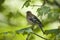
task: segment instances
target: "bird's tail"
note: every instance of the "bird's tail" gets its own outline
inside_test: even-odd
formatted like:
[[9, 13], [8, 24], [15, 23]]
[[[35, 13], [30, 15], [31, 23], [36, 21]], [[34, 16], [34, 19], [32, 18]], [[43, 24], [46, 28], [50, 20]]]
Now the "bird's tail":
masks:
[[43, 33], [44, 35], [45, 33], [43, 29], [43, 25], [42, 24], [38, 24], [40, 28]]

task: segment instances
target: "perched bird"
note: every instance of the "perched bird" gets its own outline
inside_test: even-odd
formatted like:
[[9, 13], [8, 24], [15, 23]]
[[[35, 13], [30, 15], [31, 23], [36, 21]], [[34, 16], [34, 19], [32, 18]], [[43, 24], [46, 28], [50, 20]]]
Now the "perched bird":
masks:
[[36, 16], [31, 13], [31, 11], [27, 11], [26, 13], [26, 17], [29, 24], [30, 23], [32, 25], [33, 25], [37, 24], [40, 28], [44, 34], [45, 34], [44, 30], [42, 28], [43, 26], [41, 22]]

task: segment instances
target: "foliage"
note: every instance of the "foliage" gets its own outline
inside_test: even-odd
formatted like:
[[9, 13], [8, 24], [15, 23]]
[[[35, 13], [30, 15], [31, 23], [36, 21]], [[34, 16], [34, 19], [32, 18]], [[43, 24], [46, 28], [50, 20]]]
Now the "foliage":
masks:
[[[29, 38], [28, 38], [29, 40], [44, 40], [44, 39], [48, 39], [48, 40], [60, 40], [60, 3], [58, 1], [51, 0], [50, 2], [49, 0], [38, 0], [36, 1], [36, 0], [33, 1], [32, 0], [23, 0], [23, 1], [21, 0], [19, 1], [19, 0], [14, 0], [12, 1], [12, 0], [0, 0], [0, 40], [26, 40], [28, 34], [30, 34]], [[37, 13], [37, 18], [39, 18], [39, 20], [41, 20], [42, 23], [43, 23], [44, 26], [43, 28], [45, 30], [45, 34], [44, 34], [40, 31], [39, 27], [37, 27], [37, 25], [35, 25], [34, 30], [31, 29], [31, 27], [32, 25], [30, 25], [27, 22], [25, 15], [23, 11], [20, 11], [24, 9], [25, 5], [27, 9], [30, 5], [32, 8], [31, 10], [34, 9], [35, 6], [33, 7], [31, 5], [36, 5], [37, 7], [36, 11], [33, 11]], [[34, 2], [36, 3], [37, 2], [38, 3], [38, 2], [41, 2], [42, 3], [42, 5], [36, 5], [36, 4], [34, 4]], [[20, 4], [20, 6], [19, 6], [18, 2], [20, 3], [20, 1], [22, 1], [23, 4]], [[24, 5], [21, 7], [21, 5]], [[18, 9], [20, 8], [21, 10]], [[56, 8], [55, 6], [57, 6]], [[43, 4], [42, 1], [43, 1]], [[51, 3], [53, 3], [51, 4]], [[52, 5], [53, 4], [53, 6]], [[47, 6], [47, 5], [49, 5]], [[25, 1], [25, 2], [24, 2]], [[16, 3], [17, 2], [17, 3]], [[24, 2], [24, 3], [23, 2]], [[16, 4], [15, 3], [16, 3]], [[52, 6], [52, 7], [51, 7]], [[21, 7], [21, 8], [20, 7]], [[24, 11], [25, 11], [25, 10]]]

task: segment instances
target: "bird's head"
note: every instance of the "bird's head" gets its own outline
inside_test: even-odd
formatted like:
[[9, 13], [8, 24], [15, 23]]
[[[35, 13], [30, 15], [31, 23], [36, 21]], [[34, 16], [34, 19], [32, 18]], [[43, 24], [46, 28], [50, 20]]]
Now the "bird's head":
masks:
[[26, 11], [27, 15], [31, 15], [32, 14], [31, 11], [27, 11], [27, 13]]

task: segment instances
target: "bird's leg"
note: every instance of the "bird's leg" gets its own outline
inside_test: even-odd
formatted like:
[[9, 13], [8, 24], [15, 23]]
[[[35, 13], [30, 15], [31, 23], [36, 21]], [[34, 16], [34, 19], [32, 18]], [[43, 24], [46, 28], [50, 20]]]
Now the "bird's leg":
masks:
[[33, 30], [35, 25], [33, 24], [31, 27], [32, 31]]

